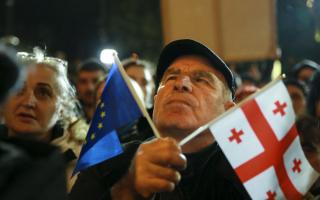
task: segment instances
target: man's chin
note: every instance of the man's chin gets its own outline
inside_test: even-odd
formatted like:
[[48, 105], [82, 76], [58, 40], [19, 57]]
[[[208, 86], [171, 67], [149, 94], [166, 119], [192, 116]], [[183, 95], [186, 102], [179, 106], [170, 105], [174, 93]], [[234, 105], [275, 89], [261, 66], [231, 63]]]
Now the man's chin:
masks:
[[172, 137], [179, 141], [186, 137], [196, 129], [195, 127], [188, 126], [180, 124], [167, 124], [159, 129], [162, 129], [158, 131], [160, 131], [162, 136], [167, 137]]
[[82, 106], [89, 107], [95, 106], [96, 104], [96, 102], [89, 100], [82, 100], [80, 101], [82, 105]]

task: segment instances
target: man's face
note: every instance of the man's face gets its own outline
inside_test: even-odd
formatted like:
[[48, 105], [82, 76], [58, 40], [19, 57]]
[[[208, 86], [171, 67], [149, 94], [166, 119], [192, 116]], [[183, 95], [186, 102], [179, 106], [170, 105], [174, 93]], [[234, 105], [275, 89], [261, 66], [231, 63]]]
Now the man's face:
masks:
[[162, 78], [157, 94], [155, 97], [153, 117], [154, 122], [162, 136], [170, 136], [177, 139], [181, 139], [196, 129], [210, 121], [225, 111], [227, 104], [230, 105], [230, 101], [227, 101], [224, 94], [225, 87], [223, 82], [224, 76], [218, 71], [211, 67], [211, 65], [208, 60], [199, 56], [188, 55], [177, 58], [169, 67]]
[[315, 70], [309, 67], [304, 67], [303, 70], [302, 68], [298, 74], [298, 77], [297, 77], [299, 81], [306, 83], [308, 83], [312, 76]]
[[80, 71], [78, 75], [77, 84], [76, 84], [78, 95], [79, 100], [86, 106], [91, 106], [95, 105], [95, 92], [96, 86], [100, 78], [104, 76], [104, 72], [100, 70], [95, 70], [97, 71]]
[[300, 115], [304, 113], [306, 104], [306, 100], [303, 91], [301, 89], [294, 85], [287, 85], [287, 89], [292, 101], [294, 110], [296, 114], [296, 115]]
[[126, 72], [130, 78], [131, 78], [137, 82], [141, 88], [144, 94], [145, 96], [146, 94], [146, 89], [148, 82], [146, 76], [146, 72], [144, 68], [140, 66], [134, 65], [132, 65], [126, 69]]

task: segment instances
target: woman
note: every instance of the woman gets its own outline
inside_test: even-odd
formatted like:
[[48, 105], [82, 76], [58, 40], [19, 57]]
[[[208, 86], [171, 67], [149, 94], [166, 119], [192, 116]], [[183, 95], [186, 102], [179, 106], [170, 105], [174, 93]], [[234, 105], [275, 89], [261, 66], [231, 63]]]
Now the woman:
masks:
[[[75, 158], [79, 155], [80, 149], [85, 136], [79, 137], [79, 129], [74, 127], [83, 125], [76, 120], [77, 114], [75, 111], [77, 103], [74, 90], [67, 77], [67, 63], [57, 58], [50, 57], [46, 57], [41, 50], [36, 49], [33, 54], [22, 52], [18, 53], [18, 58], [22, 63], [28, 67], [25, 81], [23, 86], [20, 91], [10, 97], [4, 106], [4, 124], [7, 130], [7, 137], [18, 137], [29, 138], [45, 142], [50, 142], [60, 146], [62, 151], [68, 155], [68, 159], [72, 164], [68, 166], [67, 177], [69, 180]], [[85, 135], [87, 127], [84, 125], [81, 130]]]

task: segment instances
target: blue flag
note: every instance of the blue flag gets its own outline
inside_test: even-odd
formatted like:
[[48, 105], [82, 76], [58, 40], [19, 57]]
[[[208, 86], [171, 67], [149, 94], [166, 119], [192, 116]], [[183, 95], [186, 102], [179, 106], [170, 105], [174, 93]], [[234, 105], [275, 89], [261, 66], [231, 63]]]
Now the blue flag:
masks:
[[141, 112], [136, 102], [122, 76], [116, 64], [113, 65], [108, 76], [104, 90], [102, 94], [100, 102], [96, 110], [87, 134], [86, 141], [82, 148], [79, 159], [73, 173], [74, 174], [84, 169], [108, 159], [109, 159], [122, 153], [123, 151], [116, 129], [132, 123], [141, 116]]

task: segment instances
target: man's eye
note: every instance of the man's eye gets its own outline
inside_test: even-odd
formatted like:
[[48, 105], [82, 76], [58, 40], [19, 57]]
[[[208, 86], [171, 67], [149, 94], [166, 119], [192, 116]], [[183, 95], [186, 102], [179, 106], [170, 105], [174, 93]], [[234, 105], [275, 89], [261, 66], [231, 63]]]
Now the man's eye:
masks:
[[174, 80], [175, 80], [177, 76], [175, 75], [168, 75], [165, 80], [165, 81]]
[[210, 81], [205, 77], [196, 77], [194, 78], [195, 82], [200, 83], [210, 83]]
[[196, 80], [194, 81], [199, 82], [207, 82], [207, 80], [205, 78], [199, 77], [194, 79]]

